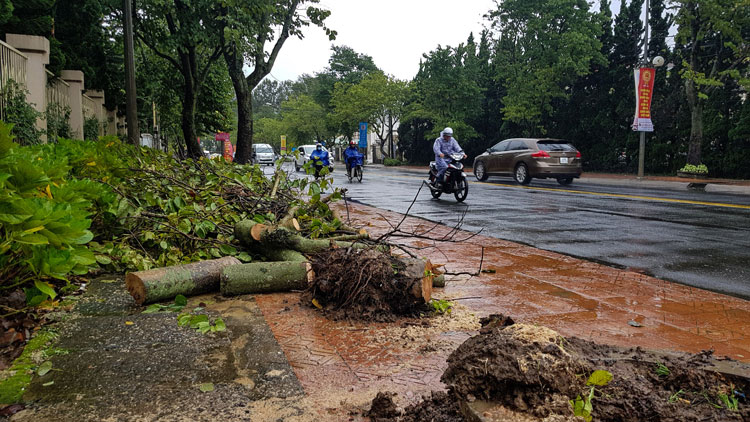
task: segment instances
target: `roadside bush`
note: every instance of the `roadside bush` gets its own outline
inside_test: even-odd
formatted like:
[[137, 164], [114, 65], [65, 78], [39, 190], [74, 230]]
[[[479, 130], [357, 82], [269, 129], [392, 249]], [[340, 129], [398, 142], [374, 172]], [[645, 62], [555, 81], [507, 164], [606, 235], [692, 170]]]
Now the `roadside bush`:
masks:
[[48, 141], [53, 142], [60, 138], [72, 138], [72, 129], [69, 123], [70, 119], [71, 110], [69, 106], [63, 106], [57, 103], [49, 103], [46, 111], [47, 129], [47, 135]]
[[13, 124], [12, 135], [21, 145], [32, 145], [40, 143], [42, 132], [36, 128], [36, 120], [41, 117], [41, 113], [37, 112], [31, 105], [26, 102], [26, 96], [27, 90], [22, 86], [13, 80], [9, 80], [0, 93], [4, 105], [5, 117], [5, 122]]
[[84, 140], [97, 140], [99, 136], [100, 128], [100, 121], [94, 116], [84, 118]]
[[11, 133], [13, 126], [0, 121], [0, 240], [0, 286], [3, 290], [33, 282], [35, 287], [26, 293], [30, 302], [40, 302], [48, 297], [55, 298], [55, 291], [42, 279], [51, 278], [65, 280], [69, 273], [84, 274], [96, 263], [93, 253], [84, 246], [92, 239], [90, 212], [92, 201], [107, 195], [106, 189], [98, 183], [88, 180], [77, 180], [70, 178], [71, 166], [66, 158], [47, 155], [35, 148], [21, 147], [13, 141]]
[[385, 158], [384, 161], [384, 165], [387, 166], [397, 166], [404, 165], [407, 163], [405, 162], [397, 159], [391, 158]]

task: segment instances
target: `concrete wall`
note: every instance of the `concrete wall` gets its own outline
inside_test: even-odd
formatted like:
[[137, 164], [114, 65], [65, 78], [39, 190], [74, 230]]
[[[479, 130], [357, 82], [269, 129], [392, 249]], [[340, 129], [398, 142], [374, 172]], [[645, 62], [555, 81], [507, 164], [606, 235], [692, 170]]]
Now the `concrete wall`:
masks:
[[[39, 112], [44, 114], [47, 105], [46, 98], [46, 84], [47, 78], [46, 71], [46, 67], [49, 63], [49, 55], [50, 51], [49, 40], [43, 37], [39, 36], [12, 34], [6, 34], [6, 42], [22, 53], [27, 57], [26, 66], [26, 76], [27, 102]], [[37, 119], [37, 128], [46, 133], [46, 121], [41, 117]]]
[[[28, 92], [26, 101], [41, 113], [46, 112], [48, 101], [61, 102], [54, 99], [60, 96], [57, 92], [50, 94], [56, 90], [67, 90], [67, 104], [61, 103], [71, 108], [70, 124], [74, 138], [83, 139], [83, 131], [85, 114], [83, 109], [84, 73], [78, 70], [63, 70], [60, 78], [64, 83], [52, 80], [51, 74], [45, 69], [49, 62], [49, 42], [45, 37], [17, 34], [6, 34], [6, 43], [26, 56], [25, 87]], [[117, 117], [116, 111], [110, 114], [104, 107], [105, 100], [103, 91], [91, 90], [87, 92], [87, 106], [100, 122], [102, 127], [100, 134], [110, 134], [114, 135], [120, 132], [116, 124], [121, 119]], [[46, 133], [47, 123], [43, 118], [38, 118], [36, 127]], [[112, 117], [113, 124], [107, 124], [108, 117]], [[0, 60], [5, 60], [2, 54]], [[23, 84], [25, 81], [16, 81]]]

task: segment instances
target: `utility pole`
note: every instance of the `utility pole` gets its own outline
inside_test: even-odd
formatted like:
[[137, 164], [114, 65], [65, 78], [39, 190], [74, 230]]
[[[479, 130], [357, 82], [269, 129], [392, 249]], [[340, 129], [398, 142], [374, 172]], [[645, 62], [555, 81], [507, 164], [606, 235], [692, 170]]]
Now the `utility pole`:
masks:
[[126, 114], [128, 141], [133, 145], [140, 146], [140, 134], [138, 125], [137, 104], [135, 77], [133, 34], [133, 28], [131, 0], [123, 0], [124, 6], [124, 37], [126, 81]]
[[[640, 179], [644, 177], [645, 148], [645, 131], [640, 131], [639, 153], [638, 166], [638, 173], [637, 177]], [[649, 32], [649, 0], [646, 0], [645, 3], [646, 7], [645, 20], [645, 34], [643, 55], [643, 59], [642, 63], [646, 65], [649, 63], [648, 56]], [[638, 98], [635, 99], [638, 101]]]

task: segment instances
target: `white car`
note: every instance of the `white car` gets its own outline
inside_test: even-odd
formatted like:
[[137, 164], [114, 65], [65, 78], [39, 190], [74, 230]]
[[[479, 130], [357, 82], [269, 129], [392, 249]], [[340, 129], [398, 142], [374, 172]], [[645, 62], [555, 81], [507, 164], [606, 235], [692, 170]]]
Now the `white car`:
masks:
[[[299, 152], [298, 157], [294, 159], [295, 170], [300, 171], [304, 165], [309, 159], [311, 153], [316, 149], [316, 145], [303, 145], [296, 148]], [[333, 157], [329, 151], [329, 161], [333, 162]], [[323, 145], [323, 150], [328, 151]]]
[[251, 159], [253, 164], [260, 164], [273, 165], [276, 159], [276, 155], [271, 145], [267, 144], [252, 144], [252, 154]]

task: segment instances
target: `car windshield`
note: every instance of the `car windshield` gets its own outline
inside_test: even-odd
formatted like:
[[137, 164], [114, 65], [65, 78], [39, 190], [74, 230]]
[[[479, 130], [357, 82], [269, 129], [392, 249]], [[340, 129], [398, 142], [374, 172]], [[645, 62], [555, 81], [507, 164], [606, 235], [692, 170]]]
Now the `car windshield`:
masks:
[[539, 149], [549, 152], [558, 152], [577, 151], [571, 144], [564, 142], [546, 141], [538, 142], [537, 145]]
[[269, 146], [257, 146], [256, 148], [256, 152], [259, 153], [273, 153], [273, 149]]

